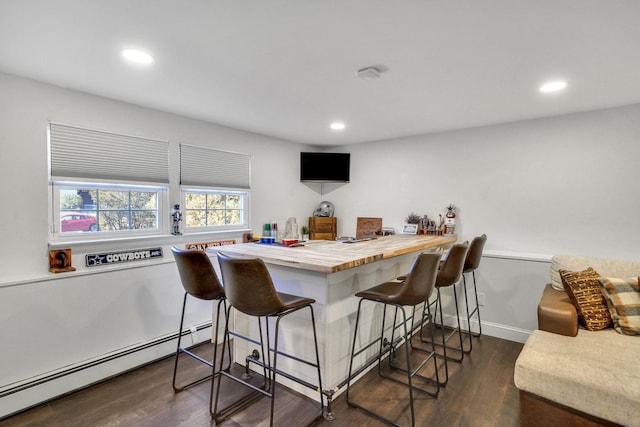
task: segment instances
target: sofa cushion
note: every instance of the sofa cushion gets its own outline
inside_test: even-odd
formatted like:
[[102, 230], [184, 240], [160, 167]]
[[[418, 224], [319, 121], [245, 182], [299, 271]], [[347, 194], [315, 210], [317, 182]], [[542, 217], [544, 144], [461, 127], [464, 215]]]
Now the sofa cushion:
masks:
[[612, 325], [612, 319], [606, 302], [601, 290], [602, 286], [599, 280], [600, 274], [590, 267], [585, 270], [576, 272], [561, 269], [559, 270], [564, 287], [569, 297], [577, 310], [580, 324], [589, 330], [594, 331], [602, 330]]
[[619, 334], [611, 328], [597, 332], [580, 329], [576, 337], [569, 337], [535, 329], [529, 337], [516, 361], [514, 379], [517, 388], [588, 414], [627, 426], [640, 427], [640, 366], [637, 362], [637, 356], [640, 352], [640, 339]]
[[604, 277], [625, 277], [640, 276], [640, 261], [629, 261], [614, 259], [604, 259], [581, 256], [565, 255], [556, 255], [552, 257], [550, 275], [553, 288], [560, 291], [564, 290], [561, 278], [559, 273], [559, 269], [563, 269], [573, 271], [579, 271], [591, 267], [597, 271]]
[[602, 285], [602, 293], [608, 305], [615, 330], [621, 334], [630, 335], [640, 335], [640, 293], [638, 285], [638, 276], [626, 279], [614, 278], [599, 278]]

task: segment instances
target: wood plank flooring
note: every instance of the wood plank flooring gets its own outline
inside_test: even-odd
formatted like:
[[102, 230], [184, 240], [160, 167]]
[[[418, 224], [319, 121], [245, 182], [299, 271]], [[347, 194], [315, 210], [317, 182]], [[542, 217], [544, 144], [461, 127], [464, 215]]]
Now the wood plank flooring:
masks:
[[[0, 422], [0, 427], [39, 426], [55, 427], [84, 426], [110, 427], [121, 426], [188, 427], [213, 426], [208, 407], [210, 382], [199, 384], [179, 393], [174, 393], [171, 384], [173, 358], [167, 358], [5, 419]], [[519, 394], [513, 383], [513, 370], [516, 359], [522, 348], [522, 344], [485, 336], [473, 339], [473, 351], [460, 363], [449, 363], [450, 380], [446, 387], [441, 389], [437, 400], [421, 392], [414, 393], [417, 426], [514, 427], [518, 425]], [[410, 425], [409, 402], [406, 387], [380, 378], [374, 368], [351, 389], [353, 398], [374, 408], [402, 425]], [[309, 423], [319, 411], [319, 404], [281, 387], [277, 391], [274, 424], [280, 426], [299, 426]], [[322, 419], [314, 425], [327, 427], [350, 426], [381, 426], [385, 424], [348, 405], [344, 393], [332, 402], [336, 418], [333, 422]], [[221, 425], [227, 426], [269, 426], [269, 399], [263, 398], [244, 411], [234, 414]], [[185, 356], [181, 361], [184, 374], [194, 379], [207, 373], [207, 367]], [[222, 404], [244, 390], [226, 379], [222, 383]], [[196, 350], [204, 356], [211, 357], [213, 345], [206, 344]], [[433, 373], [432, 362], [425, 366], [425, 373]]]

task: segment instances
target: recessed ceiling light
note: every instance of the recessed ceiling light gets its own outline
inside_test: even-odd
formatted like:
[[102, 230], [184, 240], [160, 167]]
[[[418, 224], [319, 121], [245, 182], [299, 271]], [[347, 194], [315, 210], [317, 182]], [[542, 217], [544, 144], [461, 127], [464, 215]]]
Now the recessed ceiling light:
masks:
[[121, 53], [124, 58], [132, 62], [140, 64], [149, 64], [153, 62], [153, 57], [149, 54], [145, 52], [139, 50], [133, 49], [124, 49]]
[[566, 88], [567, 86], [567, 82], [565, 81], [554, 81], [543, 84], [541, 87], [540, 85], [539, 91], [545, 93], [554, 92], [562, 90]]
[[340, 131], [345, 129], [345, 124], [342, 122], [333, 122], [330, 124], [330, 128], [335, 131]]

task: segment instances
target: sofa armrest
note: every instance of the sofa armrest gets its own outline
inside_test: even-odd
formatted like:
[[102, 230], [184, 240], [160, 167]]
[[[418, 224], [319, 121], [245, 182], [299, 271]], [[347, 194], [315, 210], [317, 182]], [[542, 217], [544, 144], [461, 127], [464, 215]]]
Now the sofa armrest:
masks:
[[544, 290], [538, 306], [538, 329], [554, 333], [573, 337], [577, 335], [578, 329], [578, 318], [576, 309], [567, 296], [566, 292], [556, 290], [548, 283]]

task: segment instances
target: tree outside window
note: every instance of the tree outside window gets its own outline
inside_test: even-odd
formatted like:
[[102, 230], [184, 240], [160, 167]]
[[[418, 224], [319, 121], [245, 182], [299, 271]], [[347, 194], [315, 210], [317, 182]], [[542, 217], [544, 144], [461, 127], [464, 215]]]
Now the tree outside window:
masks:
[[213, 192], [193, 192], [189, 191], [184, 193], [185, 215], [185, 225], [187, 228], [192, 227], [219, 227], [240, 226], [245, 224], [245, 211], [244, 206], [247, 193]]
[[158, 209], [159, 191], [155, 190], [151, 191], [137, 189], [119, 189], [82, 187], [70, 188], [60, 188], [60, 232], [105, 232], [129, 230], [155, 230], [159, 229], [158, 218]]

